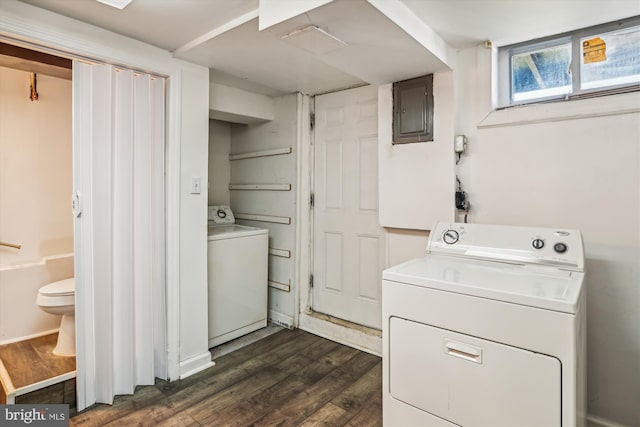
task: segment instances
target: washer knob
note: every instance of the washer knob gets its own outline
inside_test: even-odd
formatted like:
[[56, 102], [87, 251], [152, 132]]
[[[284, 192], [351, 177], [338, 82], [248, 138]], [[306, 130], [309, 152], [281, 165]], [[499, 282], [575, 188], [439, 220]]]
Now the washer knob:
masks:
[[537, 238], [532, 241], [532, 247], [536, 249], [542, 249], [545, 245], [545, 241], [539, 238]]
[[568, 248], [566, 244], [564, 243], [557, 243], [554, 245], [554, 249], [556, 252], [561, 254], [566, 252]]
[[450, 229], [446, 231], [445, 231], [442, 237], [443, 241], [447, 244], [455, 244], [459, 239], [459, 234], [456, 230]]

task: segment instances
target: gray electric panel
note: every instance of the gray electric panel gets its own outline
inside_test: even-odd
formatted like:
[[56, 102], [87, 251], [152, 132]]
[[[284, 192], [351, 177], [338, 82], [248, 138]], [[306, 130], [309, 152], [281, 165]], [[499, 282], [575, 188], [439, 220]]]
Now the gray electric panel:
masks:
[[394, 102], [393, 143], [396, 144], [420, 142], [433, 141], [433, 108], [434, 104], [433, 95], [433, 74], [412, 79], [394, 83]]

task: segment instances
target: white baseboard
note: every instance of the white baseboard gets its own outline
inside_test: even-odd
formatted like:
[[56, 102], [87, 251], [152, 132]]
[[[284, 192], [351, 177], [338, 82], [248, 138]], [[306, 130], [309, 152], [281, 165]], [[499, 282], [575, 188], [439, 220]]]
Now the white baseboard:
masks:
[[179, 379], [183, 379], [215, 365], [215, 364], [211, 359], [211, 354], [208, 350], [206, 352], [196, 356], [190, 358], [180, 362], [179, 370], [180, 374]]
[[214, 361], [218, 358], [256, 342], [283, 329], [282, 327], [273, 323], [269, 323], [266, 327], [250, 333], [241, 337], [210, 349]]
[[294, 328], [294, 321], [293, 317], [271, 310], [269, 310], [268, 315], [268, 320], [273, 323], [280, 326], [290, 329]]
[[315, 316], [304, 313], [300, 313], [299, 324], [300, 329], [331, 340], [378, 356], [382, 355], [382, 339], [380, 334], [374, 334], [368, 333], [362, 330], [351, 328], [347, 326], [321, 319]]
[[587, 415], [586, 420], [587, 418], [587, 427], [625, 427], [627, 426], [593, 415]]
[[55, 333], [59, 332], [59, 328], [55, 328], [57, 329], [53, 329], [46, 331], [37, 333], [25, 336], [9, 339], [4, 341], [0, 341], [0, 345], [4, 345], [22, 341], [24, 341]]

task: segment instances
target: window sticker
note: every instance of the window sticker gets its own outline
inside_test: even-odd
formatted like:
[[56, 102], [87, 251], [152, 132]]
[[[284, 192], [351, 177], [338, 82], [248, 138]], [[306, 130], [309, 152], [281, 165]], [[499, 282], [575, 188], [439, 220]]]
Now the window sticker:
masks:
[[584, 64], [599, 62], [607, 61], [606, 52], [606, 43], [601, 37], [597, 37], [592, 39], [583, 41], [582, 45], [583, 49], [583, 60]]

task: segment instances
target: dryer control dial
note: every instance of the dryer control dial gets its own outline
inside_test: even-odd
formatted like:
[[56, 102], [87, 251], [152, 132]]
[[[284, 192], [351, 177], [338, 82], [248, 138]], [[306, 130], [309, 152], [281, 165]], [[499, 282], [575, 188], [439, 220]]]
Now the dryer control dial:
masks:
[[532, 247], [536, 249], [540, 249], [544, 248], [545, 244], [544, 240], [540, 238], [535, 238], [532, 242]]
[[442, 236], [442, 240], [447, 244], [451, 245], [457, 243], [459, 239], [459, 234], [456, 230], [450, 229], [449, 229], [444, 232]]
[[557, 243], [554, 245], [554, 249], [557, 253], [562, 254], [566, 252], [568, 248], [566, 244], [559, 242], [561, 243]]

